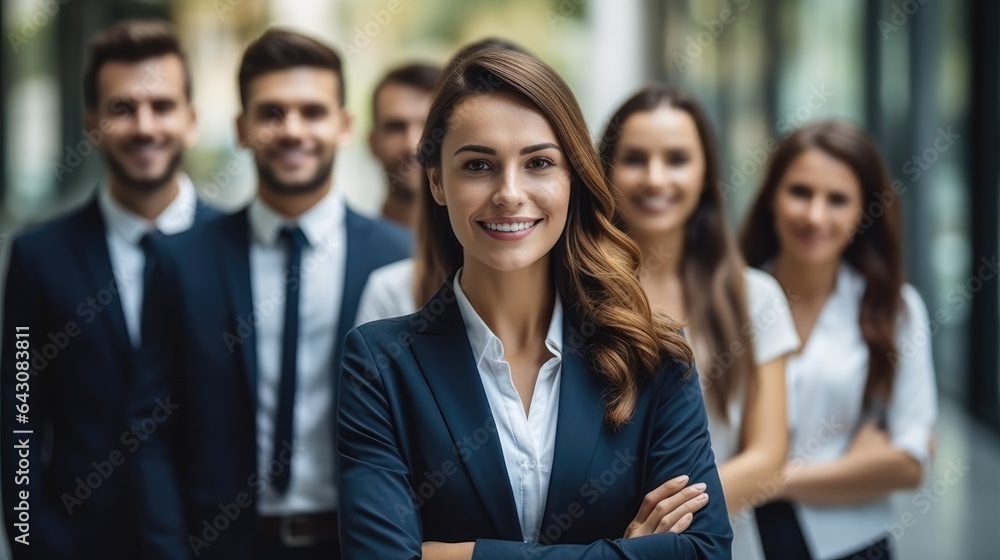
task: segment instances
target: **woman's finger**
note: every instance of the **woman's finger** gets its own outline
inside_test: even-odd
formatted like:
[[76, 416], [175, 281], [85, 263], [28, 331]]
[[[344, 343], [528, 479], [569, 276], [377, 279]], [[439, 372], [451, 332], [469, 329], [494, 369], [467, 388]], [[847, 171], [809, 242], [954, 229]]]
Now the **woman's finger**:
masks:
[[675, 527], [681, 524], [685, 517], [691, 516], [692, 520], [694, 514], [708, 503], [709, 497], [707, 493], [702, 493], [687, 501], [668, 515], [664, 517], [656, 527], [653, 533], [678, 532], [684, 529], [674, 530]]
[[668, 531], [675, 533], [680, 533], [689, 528], [693, 520], [693, 513], [688, 512]]
[[662, 484], [645, 495], [639, 511], [635, 517], [632, 523], [641, 525], [645, 522], [657, 504], [683, 490], [689, 479], [688, 475], [681, 475]]
[[630, 537], [642, 536], [656, 533], [662, 522], [666, 523], [661, 532], [668, 530], [686, 513], [691, 510], [684, 509], [685, 504], [705, 492], [707, 486], [703, 482], [688, 487], [662, 500], [654, 506], [644, 521], [637, 524], [630, 524]]

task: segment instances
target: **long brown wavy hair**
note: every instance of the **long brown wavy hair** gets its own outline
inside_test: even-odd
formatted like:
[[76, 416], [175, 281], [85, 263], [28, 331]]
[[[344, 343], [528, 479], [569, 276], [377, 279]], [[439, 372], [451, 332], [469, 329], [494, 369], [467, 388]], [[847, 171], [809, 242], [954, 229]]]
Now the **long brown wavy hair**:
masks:
[[[860, 306], [859, 323], [862, 335], [869, 349], [869, 365], [863, 404], [870, 405], [874, 396], [885, 398], [891, 391], [895, 370], [890, 357], [896, 352], [894, 336], [897, 317], [902, 307], [901, 290], [904, 280], [901, 251], [900, 219], [898, 205], [881, 202], [893, 199], [890, 176], [879, 149], [869, 134], [854, 124], [838, 121], [826, 121], [804, 126], [785, 139], [772, 157], [765, 180], [746, 221], [741, 237], [741, 247], [748, 262], [754, 266], [760, 266], [778, 255], [780, 248], [772, 205], [778, 186], [791, 164], [807, 150], [818, 150], [840, 161], [852, 169], [862, 188], [863, 210], [870, 213], [870, 223], [860, 225], [841, 258], [849, 263], [866, 279], [866, 287]], [[877, 216], [874, 209], [882, 210]]]
[[[750, 322], [746, 301], [745, 266], [726, 222], [724, 200], [719, 184], [719, 154], [712, 126], [707, 114], [694, 97], [679, 88], [661, 85], [653, 85], [640, 90], [625, 102], [612, 117], [603, 134], [599, 146], [605, 176], [610, 180], [615, 163], [615, 155], [624, 126], [630, 116], [662, 107], [672, 108], [686, 112], [694, 120], [705, 159], [705, 171], [701, 195], [695, 209], [684, 225], [683, 259], [679, 268], [684, 288], [685, 305], [689, 312], [689, 329], [711, 362], [702, 362], [701, 373], [711, 403], [723, 418], [728, 418], [728, 402], [738, 387], [746, 381], [756, 368], [752, 343], [746, 327]], [[725, 354], [733, 358], [728, 367], [715, 358]], [[743, 351], [735, 356], [730, 350], [732, 343], [739, 343]], [[627, 233], [630, 227], [621, 219], [615, 224]]]
[[[614, 225], [616, 209], [613, 195], [605, 180], [581, 110], [569, 87], [553, 69], [531, 55], [510, 50], [483, 48], [458, 61], [441, 83], [431, 107], [418, 150], [418, 158], [426, 169], [440, 169], [442, 145], [453, 109], [472, 96], [503, 92], [518, 96], [535, 106], [548, 120], [570, 162], [571, 189], [566, 227], [549, 255], [555, 286], [566, 302], [569, 316], [584, 334], [593, 333], [577, 348], [605, 381], [605, 421], [617, 429], [630, 421], [636, 407], [640, 386], [652, 379], [663, 364], [670, 361], [691, 365], [692, 353], [676, 322], [665, 318], [654, 318], [638, 277], [640, 255], [637, 245]], [[463, 249], [450, 226], [446, 207], [439, 206], [430, 196], [423, 197], [423, 219], [427, 229], [433, 267], [450, 275], [463, 265]]]

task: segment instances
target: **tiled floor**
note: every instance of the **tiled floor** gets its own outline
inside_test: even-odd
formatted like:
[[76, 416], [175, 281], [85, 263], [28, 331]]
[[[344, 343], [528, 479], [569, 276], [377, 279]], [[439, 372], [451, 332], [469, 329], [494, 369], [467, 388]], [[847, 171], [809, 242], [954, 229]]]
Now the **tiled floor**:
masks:
[[[897, 495], [897, 523], [889, 529], [896, 536], [891, 539], [893, 560], [1000, 560], [1000, 437], [971, 422], [957, 405], [945, 400], [941, 404], [941, 413], [937, 436], [937, 453], [929, 476], [918, 493]], [[2, 556], [8, 559], [4, 538]]]

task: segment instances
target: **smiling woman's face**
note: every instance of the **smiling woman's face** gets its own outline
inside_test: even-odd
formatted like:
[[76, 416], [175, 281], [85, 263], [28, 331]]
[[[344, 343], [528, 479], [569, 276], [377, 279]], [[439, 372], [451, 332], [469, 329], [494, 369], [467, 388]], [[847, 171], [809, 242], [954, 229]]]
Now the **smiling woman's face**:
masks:
[[828, 264], [838, 261], [851, 242], [862, 211], [862, 187], [856, 175], [848, 165], [821, 150], [809, 149], [792, 161], [779, 183], [774, 196], [773, 209], [775, 217], [775, 226], [782, 253], [798, 261], [816, 264]]
[[540, 111], [523, 98], [507, 93], [492, 93], [472, 96], [456, 106], [448, 122], [448, 129], [442, 144], [440, 169], [429, 169], [431, 189], [435, 202], [447, 206], [451, 226], [464, 250], [464, 258], [467, 265], [474, 259], [497, 271], [517, 271], [541, 262], [554, 246], [565, 228], [568, 213], [571, 177], [569, 160], [563, 152], [552, 126]]
[[644, 236], [671, 234], [682, 228], [694, 212], [704, 188], [706, 161], [696, 123], [688, 112], [668, 106], [661, 106], [651, 111], [637, 112], [628, 117], [623, 124], [620, 139], [615, 152], [611, 181], [616, 189], [621, 211], [631, 231]]

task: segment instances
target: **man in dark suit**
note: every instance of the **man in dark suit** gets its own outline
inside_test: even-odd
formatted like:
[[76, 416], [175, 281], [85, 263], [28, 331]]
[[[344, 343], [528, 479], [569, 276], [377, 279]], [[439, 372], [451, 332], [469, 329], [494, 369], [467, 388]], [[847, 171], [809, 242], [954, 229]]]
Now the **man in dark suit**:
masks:
[[[190, 103], [190, 80], [177, 38], [168, 24], [152, 21], [122, 21], [93, 39], [83, 85], [88, 138], [102, 154], [109, 170], [96, 193], [84, 206], [20, 235], [12, 244], [4, 305], [2, 361], [2, 445], [3, 501], [7, 535], [15, 558], [81, 558], [134, 559], [140, 555], [139, 531], [126, 494], [133, 454], [151, 423], [133, 431], [125, 421], [126, 392], [135, 374], [135, 353], [141, 341], [140, 316], [143, 298], [147, 240], [153, 235], [177, 233], [218, 213], [200, 204], [190, 180], [179, 169], [182, 153], [195, 139], [196, 115]], [[156, 418], [164, 418], [172, 412], [165, 407]]]
[[352, 121], [343, 107], [344, 89], [340, 59], [330, 48], [306, 36], [272, 29], [248, 46], [240, 67], [239, 80], [243, 112], [237, 120], [240, 143], [253, 152], [258, 174], [257, 196], [247, 208], [188, 234], [165, 239], [154, 247], [156, 265], [149, 281], [157, 296], [145, 309], [150, 341], [144, 346], [131, 407], [133, 424], [151, 415], [161, 403], [171, 403], [177, 410], [139, 449], [136, 495], [141, 504], [147, 558], [339, 558], [334, 429], [337, 382], [342, 343], [355, 318], [360, 292], [371, 270], [407, 256], [411, 244], [405, 230], [361, 217], [347, 208], [331, 182], [335, 153], [350, 137]]

